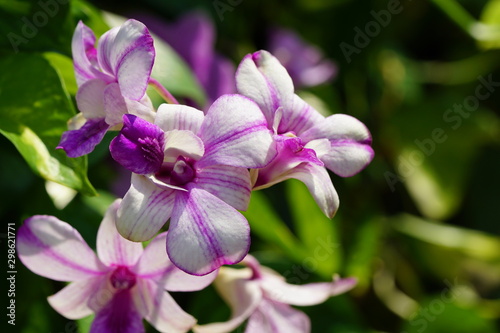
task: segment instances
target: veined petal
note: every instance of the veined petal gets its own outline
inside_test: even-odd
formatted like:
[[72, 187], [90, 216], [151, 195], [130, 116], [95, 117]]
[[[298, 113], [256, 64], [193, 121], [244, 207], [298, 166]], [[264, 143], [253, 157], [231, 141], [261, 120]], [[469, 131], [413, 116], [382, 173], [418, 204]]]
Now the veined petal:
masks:
[[106, 121], [110, 126], [114, 126], [122, 123], [123, 119], [123, 115], [127, 113], [127, 104], [125, 100], [117, 83], [111, 83], [106, 85], [103, 91], [103, 105], [106, 117]]
[[200, 128], [203, 122], [204, 118], [203, 112], [192, 107], [176, 104], [161, 104], [158, 108], [155, 123], [157, 125], [166, 132], [173, 130], [189, 130], [196, 134], [198, 134]]
[[343, 114], [335, 114], [324, 119], [324, 121], [317, 123], [302, 134], [301, 137], [304, 142], [308, 142], [313, 140], [326, 138], [331, 141], [342, 140], [352, 140], [360, 143], [371, 144], [371, 135], [366, 126], [362, 122], [351, 116]]
[[90, 79], [81, 85], [78, 90], [75, 98], [77, 103], [78, 108], [86, 119], [98, 118], [102, 118], [106, 116], [104, 108], [104, 91], [106, 88], [107, 83], [99, 79]]
[[192, 132], [188, 130], [172, 130], [165, 133], [165, 147], [164, 154], [165, 156], [164, 161], [175, 162], [177, 158], [181, 155], [185, 157], [189, 157], [196, 160], [200, 159], [204, 153], [204, 145], [201, 139], [196, 135]]
[[143, 279], [148, 279], [154, 282], [166, 290], [171, 291], [194, 291], [203, 289], [211, 283], [217, 275], [218, 271], [202, 276], [196, 276], [188, 274], [176, 267], [170, 260], [166, 252], [166, 239], [167, 233], [164, 232], [153, 239], [148, 245], [133, 270], [137, 275]]
[[164, 137], [164, 133], [159, 127], [133, 115], [127, 114], [123, 116], [123, 127], [118, 136], [113, 139], [110, 145], [110, 153], [114, 159], [127, 169], [137, 174], [150, 174], [158, 171], [163, 163]]
[[283, 113], [278, 128], [278, 133], [283, 134], [289, 132], [294, 132], [296, 136], [301, 136], [302, 133], [313, 126], [322, 122], [325, 118], [317, 111], [294, 93], [290, 109], [283, 109]]
[[147, 279], [138, 279], [138, 291], [135, 295], [137, 307], [140, 309], [144, 317], [160, 332], [179, 333], [187, 332], [196, 322], [196, 319], [184, 311], [175, 301], [163, 288], [152, 281]]
[[116, 228], [117, 212], [118, 209], [122, 200], [117, 198], [108, 209], [99, 228], [97, 236], [97, 252], [101, 261], [108, 266], [118, 265], [125, 266], [133, 266], [141, 256], [143, 252], [142, 243], [132, 242], [122, 237], [118, 232]]
[[133, 100], [139, 100], [144, 96], [149, 80], [154, 60], [155, 54], [153, 43], [153, 39], [148, 30], [143, 24], [136, 20], [130, 19], [117, 29], [116, 28], [109, 31], [100, 38], [98, 48], [98, 53], [99, 63], [104, 70], [115, 76], [122, 92], [124, 96]]
[[94, 78], [94, 72], [93, 67], [96, 62], [95, 36], [92, 30], [81, 21], [79, 21], [72, 38], [72, 53], [75, 71], [75, 74], [78, 86], [80, 86], [88, 80]]
[[247, 210], [250, 199], [251, 191], [250, 174], [248, 169], [229, 166], [219, 165], [214, 165], [198, 170], [196, 181], [196, 186], [209, 192], [238, 210]]
[[234, 264], [242, 260], [248, 252], [250, 241], [250, 230], [247, 221], [237, 210], [203, 189], [192, 187], [189, 192], [178, 192], [170, 223], [169, 232], [167, 236], [167, 252], [172, 262], [178, 267], [189, 274], [198, 275], [205, 275], [225, 264]]
[[62, 149], [66, 152], [67, 156], [73, 158], [82, 156], [88, 154], [94, 150], [95, 146], [101, 142], [109, 127], [104, 118], [94, 118], [92, 119], [88, 119], [82, 127], [76, 130], [70, 130], [63, 133], [60, 141], [56, 149]]
[[98, 276], [100, 277], [91, 278], [70, 283], [69, 285], [65, 287], [57, 293], [47, 298], [49, 303], [58, 313], [69, 319], [79, 319], [89, 315], [95, 312], [88, 305], [90, 297], [95, 294], [102, 282], [103, 276]]
[[274, 112], [281, 106], [286, 109], [289, 109], [294, 93], [294, 89], [292, 81], [285, 68], [281, 65], [279, 61], [267, 51], [262, 50], [245, 56], [239, 66], [236, 72], [236, 84], [238, 92], [256, 102], [264, 114], [268, 124], [272, 125], [274, 118]]
[[114, 294], [112, 298], [101, 310], [97, 312], [90, 329], [90, 333], [107, 333], [111, 332], [130, 333], [141, 333], [145, 332], [141, 315], [135, 305], [132, 294], [132, 290], [119, 290]]
[[239, 269], [235, 269], [226, 267], [222, 267], [214, 283], [215, 286], [221, 297], [227, 302], [231, 309], [232, 314], [230, 319], [225, 322], [213, 323], [202, 325], [197, 325], [192, 330], [197, 333], [222, 333], [231, 332], [244, 322], [248, 318], [252, 315], [258, 306], [263, 300], [261, 291], [258, 280], [251, 280], [252, 272], [249, 268]]
[[322, 303], [332, 296], [345, 292], [353, 288], [356, 283], [356, 279], [337, 279], [331, 282], [312, 283], [301, 285], [288, 284], [283, 277], [268, 268], [263, 268], [262, 273], [261, 288], [263, 289], [265, 297], [277, 302], [300, 306], [305, 306], [314, 305]]
[[276, 155], [275, 145], [270, 131], [267, 127], [267, 123], [257, 105], [249, 99], [239, 95], [224, 95], [215, 101], [207, 112], [199, 134], [205, 145], [205, 154], [200, 162], [200, 166], [207, 166], [217, 164], [221, 164], [247, 168], [258, 168], [267, 165]]
[[19, 228], [17, 236], [17, 249], [19, 257], [23, 264], [36, 274], [58, 281], [76, 281], [95, 277], [103, 274], [107, 271], [107, 267], [102, 264], [92, 250], [83, 239], [76, 229], [52, 216], [36, 215], [26, 220], [23, 225]]
[[289, 305], [271, 301], [272, 300], [263, 299], [259, 306], [249, 319], [245, 332], [246, 333], [261, 333], [265, 332], [288, 333], [305, 333], [310, 332], [310, 320], [308, 316], [302, 312], [291, 307]]
[[153, 238], [170, 217], [173, 207], [175, 197], [178, 191], [167, 189], [162, 189], [153, 184], [145, 177], [140, 175], [132, 174], [131, 181], [131, 187], [124, 197], [117, 213], [118, 218], [116, 224], [119, 233], [128, 240], [139, 242], [146, 241]]

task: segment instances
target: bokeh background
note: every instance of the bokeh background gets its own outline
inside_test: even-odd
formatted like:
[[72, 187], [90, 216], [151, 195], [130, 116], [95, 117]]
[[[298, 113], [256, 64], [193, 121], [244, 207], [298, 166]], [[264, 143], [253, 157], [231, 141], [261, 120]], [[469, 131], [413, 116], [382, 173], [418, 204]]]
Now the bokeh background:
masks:
[[[281, 44], [283, 58], [300, 62], [289, 66], [289, 70], [312, 71], [307, 81], [295, 80], [297, 93], [325, 114], [346, 113], [363, 121], [372, 132], [375, 159], [362, 173], [350, 178], [331, 177], [341, 199], [340, 209], [332, 221], [323, 216], [302, 184], [292, 180], [253, 194], [247, 215], [252, 229], [252, 253], [266, 265], [282, 273], [292, 284], [329, 280], [333, 274], [358, 277], [356, 289], [317, 306], [300, 308], [312, 319], [312, 332], [372, 332], [481, 333], [500, 332], [500, 121], [500, 0], [404, 0], [400, 1], [332, 0], [191, 0], [177, 1], [155, 0], [130, 1], [2, 0], [0, 6], [0, 185], [1, 244], [7, 261], [7, 223], [21, 224], [24, 219], [35, 214], [51, 214], [75, 226], [92, 247], [106, 205], [126, 190], [128, 176], [110, 159], [106, 144], [113, 138], [112, 132], [89, 157], [71, 161], [55, 148], [68, 119], [77, 112], [74, 100], [76, 89], [71, 61], [71, 37], [78, 20], [82, 20], [99, 35], [121, 19], [111, 14], [141, 19], [158, 36], [157, 77], [180, 100], [203, 109], [218, 93], [230, 90], [235, 68], [244, 55], [262, 49], [281, 50], [273, 41], [277, 29], [293, 34], [290, 50]], [[57, 314], [45, 300], [65, 285], [37, 276], [16, 261], [16, 324], [8, 332], [87, 332], [91, 318], [71, 322]], [[212, 286], [200, 292], [172, 294], [183, 308], [204, 323], [225, 320], [231, 314]], [[180, 28], [182, 20], [194, 13], [203, 17], [202, 23], [190, 23]], [[79, 190], [78, 194], [62, 190], [45, 179], [63, 183]], [[211, 71], [215, 58], [223, 64]], [[323, 74], [324, 82], [310, 82]]]

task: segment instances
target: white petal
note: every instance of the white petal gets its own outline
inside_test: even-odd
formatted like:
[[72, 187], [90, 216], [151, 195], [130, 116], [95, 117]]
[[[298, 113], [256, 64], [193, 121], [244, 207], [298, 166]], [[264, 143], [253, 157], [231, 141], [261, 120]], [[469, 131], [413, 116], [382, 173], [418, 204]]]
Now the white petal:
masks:
[[165, 140], [164, 161], [175, 162], [177, 157], [181, 155], [185, 157], [189, 157], [193, 159], [198, 160], [203, 156], [204, 152], [204, 145], [201, 139], [192, 132], [188, 130], [172, 130], [165, 133]]
[[294, 94], [293, 97], [293, 101], [288, 109], [283, 108], [281, 120], [277, 129], [278, 134], [282, 134], [290, 132], [294, 132], [296, 136], [301, 136], [302, 133], [316, 124], [319, 124], [326, 119], [317, 111], [298, 96]]
[[196, 134], [198, 133], [204, 118], [203, 112], [192, 107], [176, 104], [161, 104], [158, 108], [155, 120], [155, 124], [162, 128], [165, 132], [176, 129], [179, 130], [189, 130]]
[[77, 103], [78, 108], [86, 119], [105, 117], [104, 100], [104, 91], [106, 87], [106, 83], [99, 79], [92, 79], [82, 84], [79, 88], [75, 98]]
[[117, 214], [118, 217], [116, 225], [120, 234], [127, 239], [138, 242], [145, 241], [153, 238], [170, 217], [173, 207], [176, 191], [169, 189], [161, 189], [149, 181], [146, 177], [132, 173], [131, 183], [131, 187], [124, 197]]
[[117, 211], [122, 200], [117, 198], [108, 209], [99, 228], [97, 236], [97, 252], [99, 257], [103, 263], [109, 266], [117, 265], [130, 266], [135, 264], [143, 252], [142, 243], [132, 242], [124, 238], [118, 232], [116, 227]]
[[264, 299], [263, 301], [249, 319], [245, 332], [246, 333], [262, 333], [266, 332], [273, 333], [310, 333], [310, 320], [307, 315], [300, 311], [293, 308], [288, 305]]
[[307, 142], [312, 140], [325, 138], [331, 140], [343, 140], [347, 139], [356, 141], [362, 143], [371, 143], [371, 135], [366, 126], [362, 122], [351, 116], [343, 114], [336, 114], [328, 117], [323, 121], [318, 123], [301, 135], [301, 139]]

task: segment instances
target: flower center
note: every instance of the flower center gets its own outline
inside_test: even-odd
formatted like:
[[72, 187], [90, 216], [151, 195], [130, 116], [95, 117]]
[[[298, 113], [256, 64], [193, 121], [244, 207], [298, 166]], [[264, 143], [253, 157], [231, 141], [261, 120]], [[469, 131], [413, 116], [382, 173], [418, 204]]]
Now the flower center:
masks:
[[192, 161], [189, 159], [181, 156], [177, 158], [176, 163], [164, 163], [160, 171], [155, 174], [155, 177], [160, 180], [171, 185], [179, 186], [184, 185], [190, 182], [195, 178], [196, 172], [192, 165]]
[[123, 266], [118, 266], [111, 275], [110, 279], [112, 284], [114, 288], [124, 290], [131, 289], [136, 283], [136, 277], [134, 273], [130, 272], [130, 271], [127, 267]]

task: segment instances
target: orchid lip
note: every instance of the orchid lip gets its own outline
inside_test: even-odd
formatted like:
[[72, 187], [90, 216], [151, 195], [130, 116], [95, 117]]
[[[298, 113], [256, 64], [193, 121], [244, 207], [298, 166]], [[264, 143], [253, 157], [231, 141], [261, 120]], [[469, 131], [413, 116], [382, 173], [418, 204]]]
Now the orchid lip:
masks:
[[164, 162], [159, 171], [154, 174], [154, 178], [164, 186], [179, 189], [183, 189], [182, 186], [194, 180], [196, 176], [196, 171], [193, 165], [194, 160], [181, 156], [180, 155], [174, 163]]
[[136, 283], [136, 278], [135, 274], [130, 271], [127, 266], [118, 266], [113, 272], [110, 277], [110, 280], [113, 287], [120, 290], [127, 290], [132, 288]]

